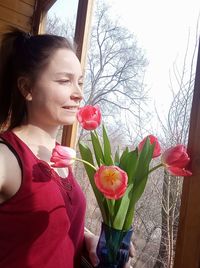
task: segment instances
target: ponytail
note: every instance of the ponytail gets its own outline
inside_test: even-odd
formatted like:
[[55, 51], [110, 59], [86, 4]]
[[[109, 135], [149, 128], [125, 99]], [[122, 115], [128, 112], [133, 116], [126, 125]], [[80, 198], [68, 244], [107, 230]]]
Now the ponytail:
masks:
[[[15, 28], [10, 28], [11, 32], [4, 34], [1, 40], [0, 55], [0, 129], [4, 128], [8, 128], [9, 124], [13, 129], [23, 118], [23, 116], [26, 112], [26, 105], [24, 97], [21, 94], [17, 87], [17, 82], [19, 67], [17, 62], [19, 57], [18, 52], [20, 51], [24, 51], [24, 45], [26, 41], [27, 37], [24, 32], [19, 30]], [[15, 116], [12, 115], [15, 114]]]

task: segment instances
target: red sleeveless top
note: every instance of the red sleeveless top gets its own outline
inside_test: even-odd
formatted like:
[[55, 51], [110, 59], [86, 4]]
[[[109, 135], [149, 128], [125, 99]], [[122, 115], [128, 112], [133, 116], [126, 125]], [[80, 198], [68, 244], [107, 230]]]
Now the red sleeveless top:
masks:
[[80, 258], [84, 236], [84, 229], [85, 207], [86, 207], [85, 198], [78, 184], [74, 178], [71, 170], [69, 170], [69, 174], [67, 178], [62, 178], [44, 161], [38, 159], [24, 142], [20, 139], [11, 131], [7, 131], [0, 135], [0, 136], [17, 158], [22, 171], [22, 180], [20, 188], [16, 194], [8, 200], [0, 205], [0, 268], [67, 268], [80, 267]]

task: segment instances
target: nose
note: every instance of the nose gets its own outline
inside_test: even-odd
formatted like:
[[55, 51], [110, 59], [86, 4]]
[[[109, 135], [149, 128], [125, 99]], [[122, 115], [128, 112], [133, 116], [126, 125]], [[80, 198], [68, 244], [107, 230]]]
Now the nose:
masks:
[[83, 94], [82, 87], [79, 85], [74, 85], [74, 89], [71, 95], [71, 99], [77, 101], [75, 102], [80, 102], [83, 98]]

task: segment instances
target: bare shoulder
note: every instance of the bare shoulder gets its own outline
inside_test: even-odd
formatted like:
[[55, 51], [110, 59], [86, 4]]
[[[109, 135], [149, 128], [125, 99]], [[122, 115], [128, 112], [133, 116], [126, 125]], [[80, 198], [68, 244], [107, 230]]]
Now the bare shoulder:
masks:
[[18, 161], [16, 157], [6, 144], [2, 143], [0, 143], [0, 203], [1, 203], [15, 194], [19, 188], [21, 183], [21, 169], [19, 165]]

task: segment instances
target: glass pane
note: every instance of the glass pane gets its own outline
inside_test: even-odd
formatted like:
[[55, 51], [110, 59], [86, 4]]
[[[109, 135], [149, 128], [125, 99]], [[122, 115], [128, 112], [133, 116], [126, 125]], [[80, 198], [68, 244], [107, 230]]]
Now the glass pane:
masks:
[[[110, 137], [113, 151], [119, 146], [124, 149], [127, 145], [133, 150], [144, 137], [149, 134], [157, 136], [163, 150], [179, 143], [187, 145], [190, 112], [193, 92], [199, 30], [198, 21], [199, 1], [192, 0], [180, 1], [144, 1], [126, 0], [122, 1], [112, 0], [102, 1], [95, 1], [93, 22], [85, 76], [84, 90], [85, 96], [83, 104], [99, 105], [103, 113], [103, 119]], [[149, 176], [145, 191], [136, 206], [133, 224], [134, 228], [133, 242], [136, 249], [136, 253], [132, 261], [132, 266], [137, 268], [160, 267], [172, 268], [177, 234], [182, 183], [182, 178], [171, 176], [161, 168]], [[49, 12], [47, 20], [47, 32], [59, 34], [70, 37], [74, 37], [75, 20], [78, 1], [72, 1], [58, 0]], [[99, 234], [101, 223], [101, 215], [87, 177], [80, 164], [76, 164], [75, 175], [79, 181], [85, 193], [87, 200], [87, 207], [86, 226], [95, 233]], [[88, 133], [80, 129], [79, 137], [86, 142], [89, 140]], [[156, 158], [153, 163], [153, 167], [159, 163], [160, 159]]]
[[57, 0], [55, 3], [48, 12], [47, 16], [46, 31], [48, 33], [56, 34], [59, 35], [67, 37], [72, 37], [74, 36], [76, 20], [78, 4], [78, 0]]
[[[195, 1], [146, 1], [123, 1], [96, 1], [92, 26], [91, 40], [89, 49], [84, 90], [85, 95], [84, 104], [99, 105], [103, 113], [103, 119], [110, 137], [113, 151], [119, 146], [123, 148], [127, 146], [133, 149], [146, 135], [151, 134], [157, 136], [163, 150], [180, 143], [187, 145], [189, 121], [193, 91], [198, 39], [199, 35], [198, 22], [199, 2]], [[149, 176], [145, 192], [137, 204], [133, 223], [134, 227], [133, 242], [136, 250], [136, 254], [132, 261], [133, 267], [173, 267], [173, 262], [177, 232], [182, 183], [182, 178], [169, 175], [161, 168]], [[89, 229], [98, 234], [100, 229], [101, 215], [88, 181], [86, 176], [80, 168], [80, 163], [75, 175], [80, 180], [88, 201], [86, 224]], [[81, 131], [80, 136], [86, 143], [89, 139], [88, 133]], [[154, 158], [153, 167], [159, 163], [160, 158]]]

